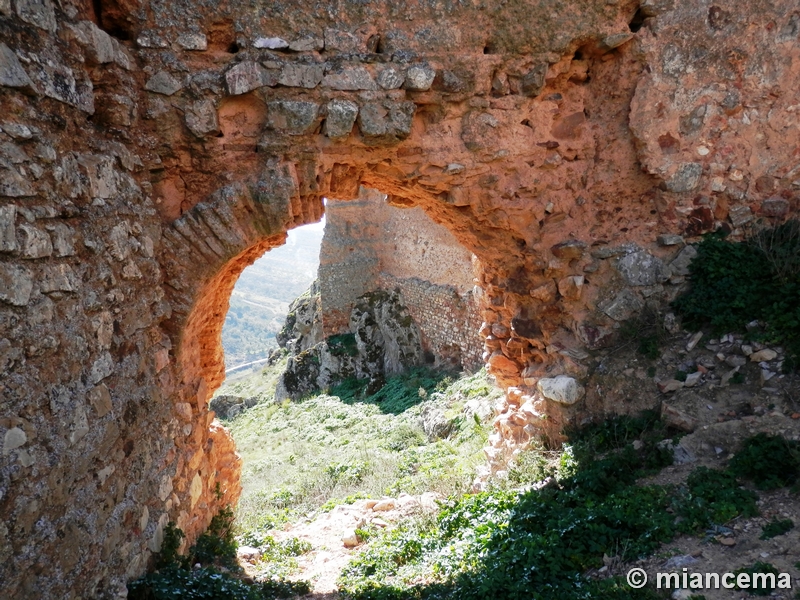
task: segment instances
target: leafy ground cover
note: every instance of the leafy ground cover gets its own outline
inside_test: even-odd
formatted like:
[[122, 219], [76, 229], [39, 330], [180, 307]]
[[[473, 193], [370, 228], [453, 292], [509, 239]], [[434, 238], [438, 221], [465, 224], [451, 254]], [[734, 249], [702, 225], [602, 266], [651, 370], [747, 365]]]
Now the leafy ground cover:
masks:
[[[586, 576], [611, 557], [625, 562], [651, 554], [662, 544], [681, 534], [701, 535], [739, 517], [751, 517], [757, 514], [756, 493], [744, 487], [737, 474], [753, 480], [752, 471], [742, 471], [740, 465], [755, 465], [769, 456], [770, 445], [751, 442], [730, 462], [735, 466], [725, 470], [696, 467], [684, 483], [676, 486], [636, 484], [638, 479], [669, 464], [672, 457], [657, 444], [661, 425], [647, 416], [641, 419], [619, 419], [594, 427], [563, 453], [557, 464], [549, 463], [550, 483], [521, 490], [501, 489], [447, 500], [435, 520], [411, 523], [370, 540], [365, 550], [343, 571], [339, 587], [346, 598], [361, 600], [474, 599], [505, 598], [518, 599], [660, 598], [653, 589], [633, 590], [617, 577], [601, 579]], [[639, 429], [637, 444], [630, 443]], [[773, 443], [783, 438], [767, 437]]]
[[[792, 221], [759, 231], [743, 242], [730, 242], [718, 234], [710, 234], [697, 246], [698, 256], [690, 265], [690, 290], [675, 301], [674, 306], [681, 316], [685, 327], [697, 329], [709, 325], [716, 333], [745, 332], [762, 341], [777, 343], [787, 349], [790, 359], [788, 366], [796, 366], [800, 355], [800, 221]], [[754, 319], [766, 323], [766, 330], [762, 331], [747, 327]]]

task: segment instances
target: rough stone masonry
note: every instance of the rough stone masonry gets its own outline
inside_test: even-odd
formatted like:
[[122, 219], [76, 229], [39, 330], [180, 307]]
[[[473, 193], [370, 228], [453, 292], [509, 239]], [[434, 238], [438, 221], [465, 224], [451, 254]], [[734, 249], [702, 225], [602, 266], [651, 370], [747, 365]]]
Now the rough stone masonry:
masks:
[[756, 218], [778, 219], [796, 213], [800, 181], [800, 13], [794, 0], [713, 3], [708, 0], [575, 0], [310, 2], [297, 0], [249, 3], [130, 0], [0, 0], [0, 533], [0, 596], [12, 598], [122, 598], [127, 580], [142, 574], [170, 519], [195, 538], [219, 507], [237, 499], [239, 464], [227, 432], [214, 425], [206, 403], [224, 373], [219, 337], [231, 289], [239, 272], [263, 252], [282, 243], [288, 229], [321, 218], [323, 197], [354, 198], [360, 185], [379, 189], [396, 205], [420, 207], [480, 260], [486, 363], [507, 392], [505, 432], [496, 439], [495, 454], [534, 430], [556, 435], [564, 421], [581, 413], [585, 353], [609, 340], [618, 324], [649, 304], [662, 304], [681, 286], [696, 236], [721, 226], [737, 235]]

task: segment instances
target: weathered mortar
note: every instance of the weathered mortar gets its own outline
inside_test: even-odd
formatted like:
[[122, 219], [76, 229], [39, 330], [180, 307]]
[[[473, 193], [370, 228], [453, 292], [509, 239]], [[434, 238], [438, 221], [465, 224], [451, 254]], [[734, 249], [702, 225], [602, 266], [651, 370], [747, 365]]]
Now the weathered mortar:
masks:
[[[658, 246], [658, 234], [683, 234], [690, 239], [718, 225], [738, 230], [757, 214], [796, 214], [800, 173], [796, 91], [800, 86], [800, 16], [791, 0], [715, 6], [706, 1], [647, 0], [640, 6], [645, 26], [631, 34], [636, 2], [517, 0], [501, 3], [311, 3], [294, 0], [260, 5], [195, 2], [0, 0], [0, 441], [0, 596], [18, 598], [114, 597], [123, 593], [125, 579], [141, 574], [166, 522], [172, 518], [194, 538], [219, 506], [238, 496], [238, 466], [225, 431], [209, 428], [208, 398], [223, 376], [219, 336], [231, 288], [241, 268], [284, 239], [286, 229], [321, 218], [321, 197], [353, 198], [360, 184], [383, 191], [395, 204], [420, 206], [480, 260], [486, 359], [501, 385], [521, 388], [508, 396], [512, 407], [544, 375], [582, 375], [581, 352], [607, 340], [617, 323], [647, 302], [663, 303], [684, 275], [668, 266], [680, 246]], [[568, 407], [538, 398], [552, 432], [583, 407], [580, 400]]]

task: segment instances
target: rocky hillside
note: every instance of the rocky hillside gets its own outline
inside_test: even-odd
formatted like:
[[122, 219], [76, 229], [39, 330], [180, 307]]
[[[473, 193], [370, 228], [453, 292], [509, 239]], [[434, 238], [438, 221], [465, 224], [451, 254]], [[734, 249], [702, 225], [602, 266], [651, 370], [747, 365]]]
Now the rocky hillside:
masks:
[[270, 351], [277, 347], [275, 336], [282, 326], [289, 310], [289, 304], [305, 290], [316, 277], [324, 225], [324, 220], [320, 223], [296, 229], [289, 234], [286, 245], [271, 250], [242, 272], [231, 295], [230, 306], [222, 332], [222, 340], [227, 370], [248, 362], [268, 357]]

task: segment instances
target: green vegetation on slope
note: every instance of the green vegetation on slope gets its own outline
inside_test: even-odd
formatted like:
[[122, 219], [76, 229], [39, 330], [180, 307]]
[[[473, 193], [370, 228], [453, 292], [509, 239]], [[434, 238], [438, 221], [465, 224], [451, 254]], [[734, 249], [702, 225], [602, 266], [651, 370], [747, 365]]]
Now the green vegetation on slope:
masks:
[[[243, 492], [238, 509], [238, 528], [242, 534], [259, 535], [290, 520], [317, 510], [337, 499], [435, 491], [445, 496], [464, 493], [474, 477], [475, 467], [484, 461], [482, 450], [488, 435], [488, 424], [465, 416], [463, 409], [467, 401], [481, 398], [488, 407], [499, 395], [483, 372], [454, 381], [446, 375], [421, 370], [389, 379], [383, 389], [371, 397], [364, 394], [364, 382], [350, 380], [325, 394], [310, 397], [297, 402], [287, 401], [279, 405], [267, 400], [227, 422], [244, 462], [242, 477]], [[440, 411], [449, 425], [450, 435], [444, 439], [429, 439], [422, 427], [423, 414], [433, 409]], [[252, 387], [243, 382], [238, 385], [253, 393]]]
[[795, 367], [800, 356], [800, 221], [790, 221], [777, 227], [760, 231], [744, 242], [737, 243], [729, 242], [717, 234], [707, 235], [697, 247], [698, 256], [690, 265], [691, 289], [675, 302], [674, 306], [683, 318], [683, 326], [698, 328], [709, 325], [717, 334], [733, 331], [745, 332], [749, 323], [755, 319], [766, 323], [766, 331], [759, 336], [761, 340], [780, 344], [786, 348], [791, 362]]

